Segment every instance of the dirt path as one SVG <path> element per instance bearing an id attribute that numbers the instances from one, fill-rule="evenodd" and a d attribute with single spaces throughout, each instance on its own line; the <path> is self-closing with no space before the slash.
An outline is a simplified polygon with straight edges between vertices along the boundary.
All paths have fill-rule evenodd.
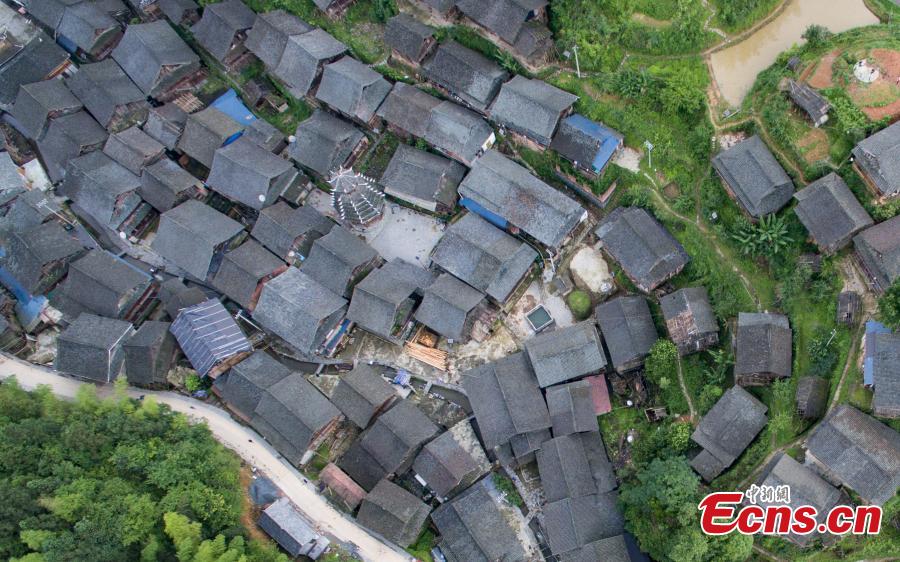
<path id="1" fill-rule="evenodd" d="M 698 218 L 692 219 L 680 214 L 674 210 L 662 196 L 656 188 L 651 193 L 666 212 L 684 222 L 692 224 L 700 230 L 706 236 L 711 246 L 719 257 L 731 266 L 733 272 L 738 276 L 744 289 L 756 305 L 758 311 L 762 310 L 762 304 L 758 294 L 743 271 L 737 265 L 731 257 L 726 254 L 719 245 L 717 236 L 707 228 L 703 221 Z M 656 186 L 656 182 L 648 175 L 644 175 Z"/>
<path id="2" fill-rule="evenodd" d="M 692 424 L 695 424 L 697 419 L 697 413 L 683 377 L 683 369 L 680 355 L 677 360 L 677 374 L 682 393 L 688 405 Z"/>
<path id="3" fill-rule="evenodd" d="M 754 543 L 753 547 L 753 551 L 758 554 L 767 559 L 772 560 L 776 562 L 787 562 L 774 554 L 758 545 Z"/>

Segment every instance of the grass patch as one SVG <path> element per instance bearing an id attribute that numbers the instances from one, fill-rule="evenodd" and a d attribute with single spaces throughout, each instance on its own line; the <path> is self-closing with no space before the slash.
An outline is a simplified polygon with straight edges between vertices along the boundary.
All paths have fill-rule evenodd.
<path id="1" fill-rule="evenodd" d="M 505 475 L 495 471 L 492 475 L 493 481 L 498 490 L 502 493 L 509 504 L 519 508 L 524 507 L 524 501 L 515 486 L 512 480 Z"/>
<path id="2" fill-rule="evenodd" d="M 436 536 L 432 531 L 426 528 L 417 539 L 415 543 L 406 548 L 406 551 L 413 555 L 418 560 L 422 562 L 434 562 L 430 552 L 434 548 L 436 541 Z"/>

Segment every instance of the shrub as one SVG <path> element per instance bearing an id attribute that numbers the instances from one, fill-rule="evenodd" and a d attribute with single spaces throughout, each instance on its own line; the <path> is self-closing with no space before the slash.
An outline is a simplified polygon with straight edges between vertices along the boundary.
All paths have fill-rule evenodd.
<path id="1" fill-rule="evenodd" d="M 567 304 L 575 317 L 580 320 L 586 319 L 591 313 L 591 300 L 589 295 L 585 291 L 579 290 L 575 290 L 570 293 L 567 298 Z"/>

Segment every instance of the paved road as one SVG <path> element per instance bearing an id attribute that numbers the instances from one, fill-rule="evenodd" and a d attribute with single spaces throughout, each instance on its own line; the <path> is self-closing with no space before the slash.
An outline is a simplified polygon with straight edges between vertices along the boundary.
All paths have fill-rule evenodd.
<path id="1" fill-rule="evenodd" d="M 129 388 L 129 395 L 136 397 L 143 395 L 152 396 L 160 403 L 169 405 L 172 410 L 184 413 L 194 419 L 205 422 L 215 437 L 225 446 L 234 451 L 248 463 L 255 467 L 276 483 L 290 500 L 303 511 L 308 518 L 316 523 L 321 532 L 342 542 L 357 545 L 357 555 L 367 562 L 408 562 L 414 559 L 410 555 L 382 542 L 326 502 L 295 468 L 289 465 L 253 430 L 236 422 L 224 411 L 173 392 L 155 392 Z M 14 375 L 23 388 L 31 390 L 40 385 L 50 386 L 55 394 L 65 398 L 73 398 L 82 384 L 90 384 L 66 377 L 46 368 L 28 363 L 6 355 L 0 355 L 0 381 Z M 112 394 L 112 386 L 98 386 L 98 394 L 102 396 Z"/>

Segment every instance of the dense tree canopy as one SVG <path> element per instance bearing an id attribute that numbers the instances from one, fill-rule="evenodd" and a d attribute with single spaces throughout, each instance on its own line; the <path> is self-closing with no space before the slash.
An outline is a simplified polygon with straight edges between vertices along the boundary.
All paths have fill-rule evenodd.
<path id="1" fill-rule="evenodd" d="M 892 285 L 878 301 L 878 311 L 880 319 L 887 325 L 895 329 L 900 329 L 900 281 L 896 281 Z"/>
<path id="2" fill-rule="evenodd" d="M 663 561 L 694 562 L 718 561 L 723 562 L 736 562 L 747 559 L 751 552 L 753 541 L 751 536 L 735 534 L 715 538 L 704 535 L 699 529 L 699 513 L 697 506 L 700 500 L 699 479 L 691 469 L 684 457 L 676 456 L 663 459 L 657 458 L 639 472 L 634 479 L 623 485 L 620 497 L 623 504 L 628 529 L 634 534 L 643 550 L 647 551 L 653 559 Z"/>
<path id="3" fill-rule="evenodd" d="M 117 397 L 99 401 L 92 386 L 85 386 L 74 403 L 58 400 L 46 388 L 28 394 L 12 380 L 0 384 L 0 559 L 22 557 L 30 562 L 153 560 L 201 560 L 269 560 L 278 554 L 260 546 L 245 549 L 240 525 L 241 497 L 238 459 L 217 443 L 204 425 L 190 424 L 186 418 L 148 399 L 138 403 L 119 393 Z M 163 520 L 174 528 L 188 526 L 198 548 L 182 558 L 180 540 Z M 211 544 L 203 548 L 204 538 L 212 538 Z"/>

